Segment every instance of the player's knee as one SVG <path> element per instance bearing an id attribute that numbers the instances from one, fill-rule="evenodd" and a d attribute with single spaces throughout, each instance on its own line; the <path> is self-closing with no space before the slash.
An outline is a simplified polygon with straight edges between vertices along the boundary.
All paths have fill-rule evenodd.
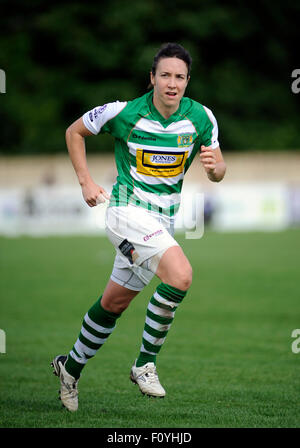
<path id="1" fill-rule="evenodd" d="M 190 287 L 192 283 L 192 275 L 193 275 L 191 266 L 187 267 L 183 270 L 179 272 L 175 273 L 174 278 L 173 276 L 172 286 L 173 286 L 183 291 L 187 291 Z"/>
<path id="2" fill-rule="evenodd" d="M 101 304 L 104 309 L 108 311 L 116 314 L 120 314 L 127 309 L 131 301 L 138 293 L 138 291 L 133 291 L 129 290 L 125 291 L 120 290 L 119 286 L 116 285 L 113 287 L 110 286 L 110 289 L 106 290 L 103 295 L 101 300 Z"/>
<path id="3" fill-rule="evenodd" d="M 181 281 L 182 281 L 182 287 L 178 289 L 182 289 L 184 291 L 188 290 L 190 287 L 192 283 L 192 278 L 193 274 L 192 269 L 193 268 L 189 267 L 184 274 L 184 275 Z"/>
<path id="4" fill-rule="evenodd" d="M 117 305 L 114 307 L 114 311 L 112 311 L 116 314 L 121 314 L 128 308 L 129 304 L 127 303 L 128 304 Z"/>
<path id="5" fill-rule="evenodd" d="M 106 303 L 102 304 L 103 308 L 107 311 L 117 314 L 122 314 L 126 309 L 129 305 L 129 303 L 127 302 L 120 303 L 108 302 L 104 302 Z"/>

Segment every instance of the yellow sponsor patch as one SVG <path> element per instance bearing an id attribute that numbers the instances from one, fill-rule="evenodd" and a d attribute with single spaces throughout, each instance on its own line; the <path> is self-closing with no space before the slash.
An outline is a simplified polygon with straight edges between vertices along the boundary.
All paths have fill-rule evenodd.
<path id="1" fill-rule="evenodd" d="M 173 177 L 178 175 L 183 172 L 185 163 L 188 156 L 188 151 L 174 152 L 165 152 L 145 150 L 141 149 L 137 149 L 136 154 L 137 172 L 141 174 L 149 176 L 164 177 Z"/>

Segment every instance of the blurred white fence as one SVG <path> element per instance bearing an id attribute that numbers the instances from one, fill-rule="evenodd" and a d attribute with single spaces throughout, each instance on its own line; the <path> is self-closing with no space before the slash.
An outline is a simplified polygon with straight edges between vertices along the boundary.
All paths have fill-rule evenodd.
<path id="1" fill-rule="evenodd" d="M 182 193 L 182 202 L 176 221 L 176 231 L 185 231 L 188 238 L 200 238 L 203 233 L 203 225 L 217 231 L 275 231 L 300 225 L 300 192 L 299 157 L 289 162 L 290 170 L 283 166 L 280 158 L 274 163 L 275 158 L 269 155 L 265 157 L 255 155 L 249 156 L 243 154 L 239 156 L 226 156 L 227 170 L 225 179 L 220 183 L 213 183 L 208 181 L 199 163 L 195 162 L 186 177 Z M 80 188 L 68 157 L 48 159 L 0 159 L 0 235 L 12 236 L 25 235 L 37 236 L 41 235 L 104 234 L 106 204 L 91 208 L 86 205 L 82 197 Z M 116 174 L 112 157 L 90 159 L 89 162 L 94 179 L 110 193 Z"/>
<path id="2" fill-rule="evenodd" d="M 300 188 L 290 188 L 283 184 L 243 184 L 225 185 L 216 192 L 200 192 L 198 184 L 188 184 L 183 188 L 181 205 L 176 222 L 176 230 L 191 232 L 197 228 L 197 233 L 192 238 L 201 237 L 203 233 L 203 222 L 213 230 L 222 231 L 248 231 L 255 230 L 270 231 L 281 230 L 293 225 L 300 225 Z M 76 187 L 63 186 L 43 187 L 30 188 L 0 189 L 0 234 L 8 236 L 30 235 L 99 234 L 104 232 L 106 203 L 93 208 L 88 207 L 83 200 L 80 189 Z"/>

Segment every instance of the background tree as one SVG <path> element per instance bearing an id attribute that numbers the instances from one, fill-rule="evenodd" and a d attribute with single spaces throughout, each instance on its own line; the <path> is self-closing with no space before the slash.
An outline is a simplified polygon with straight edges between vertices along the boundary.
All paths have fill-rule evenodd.
<path id="1" fill-rule="evenodd" d="M 113 0 L 97 2 L 61 1 L 46 2 L 41 0 L 26 2 L 2 0 L 0 24 L 0 67 L 6 71 L 6 94 L 0 94 L 0 119 L 1 123 L 0 150 L 1 154 L 65 152 L 64 131 L 70 123 L 92 107 L 116 100 L 129 100 L 146 92 L 153 55 L 163 42 L 174 41 L 186 46 L 193 56 L 192 78 L 186 94 L 213 109 L 218 120 L 223 151 L 249 150 L 300 149 L 299 124 L 300 96 L 291 92 L 291 73 L 297 65 L 298 22 L 300 3 L 288 0 L 278 2 L 263 0 L 254 8 L 251 3 L 233 0 L 222 2 L 216 0 L 206 1 Z M 112 139 L 108 137 L 89 140 L 89 151 L 112 151 Z"/>

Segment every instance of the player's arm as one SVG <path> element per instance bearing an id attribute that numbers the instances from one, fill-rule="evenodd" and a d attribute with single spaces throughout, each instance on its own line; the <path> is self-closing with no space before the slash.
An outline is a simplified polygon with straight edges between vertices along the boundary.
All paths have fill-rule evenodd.
<path id="1" fill-rule="evenodd" d="M 206 147 L 203 145 L 201 146 L 200 159 L 202 164 L 206 172 L 209 179 L 214 182 L 220 182 L 224 178 L 226 170 L 226 164 L 223 157 L 221 150 L 219 146 L 213 150 L 211 146 Z"/>
<path id="2" fill-rule="evenodd" d="M 70 158 L 82 189 L 82 193 L 85 201 L 90 207 L 94 207 L 100 202 L 102 202 L 103 196 L 109 200 L 109 197 L 105 190 L 94 182 L 89 172 L 86 156 L 85 141 L 86 136 L 95 135 L 87 129 L 83 122 L 82 118 L 78 119 L 66 129 L 66 142 Z"/>

